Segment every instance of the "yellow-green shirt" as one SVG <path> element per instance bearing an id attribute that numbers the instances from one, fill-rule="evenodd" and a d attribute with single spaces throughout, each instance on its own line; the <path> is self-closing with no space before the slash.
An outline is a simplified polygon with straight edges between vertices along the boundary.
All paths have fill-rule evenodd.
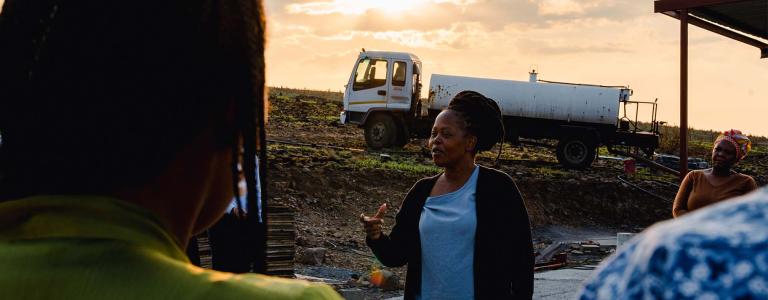
<path id="1" fill-rule="evenodd" d="M 0 202 L 0 298 L 7 299 L 305 299 L 342 299 L 333 289 L 325 285 L 253 274 L 239 275 L 208 270 L 193 266 L 170 234 L 151 213 L 130 203 L 110 198 L 89 196 L 37 196 L 18 200 Z"/>

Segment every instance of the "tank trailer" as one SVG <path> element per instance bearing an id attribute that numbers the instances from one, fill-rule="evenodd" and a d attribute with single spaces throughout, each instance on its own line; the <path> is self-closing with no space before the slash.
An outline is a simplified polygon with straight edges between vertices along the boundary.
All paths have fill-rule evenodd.
<path id="1" fill-rule="evenodd" d="M 363 50 L 359 55 L 346 86 L 340 120 L 342 124 L 353 124 L 363 127 L 367 146 L 373 149 L 404 146 L 412 138 L 427 138 L 436 117 L 440 111 L 446 108 L 453 97 L 461 91 L 476 91 L 496 101 L 501 110 L 506 131 L 506 141 L 516 145 L 522 139 L 549 139 L 557 141 L 556 152 L 558 161 L 566 167 L 579 169 L 589 167 L 594 160 L 599 146 L 604 145 L 610 150 L 617 146 L 631 147 L 641 150 L 650 156 L 659 145 L 658 123 L 656 119 L 657 104 L 653 102 L 630 101 L 632 90 L 624 86 L 607 86 L 558 82 L 539 80 L 535 68 L 529 71 L 529 81 L 506 80 L 435 74 L 430 77 L 428 99 L 420 98 L 422 83 L 422 64 L 420 59 L 412 53 Z M 649 130 L 639 130 L 636 112 L 634 121 L 626 116 L 627 106 L 637 105 L 652 105 L 651 125 Z M 624 115 L 619 117 L 622 104 Z"/>

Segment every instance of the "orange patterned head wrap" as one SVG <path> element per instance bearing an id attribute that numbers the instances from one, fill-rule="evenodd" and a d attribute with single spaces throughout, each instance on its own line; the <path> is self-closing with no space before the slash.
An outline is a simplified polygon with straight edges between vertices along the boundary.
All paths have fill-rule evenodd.
<path id="1" fill-rule="evenodd" d="M 751 143 L 750 139 L 739 130 L 732 129 L 722 132 L 715 141 L 714 145 L 716 146 L 719 142 L 724 140 L 729 142 L 734 145 L 736 150 L 736 154 L 738 161 L 742 160 L 747 154 L 751 149 Z"/>

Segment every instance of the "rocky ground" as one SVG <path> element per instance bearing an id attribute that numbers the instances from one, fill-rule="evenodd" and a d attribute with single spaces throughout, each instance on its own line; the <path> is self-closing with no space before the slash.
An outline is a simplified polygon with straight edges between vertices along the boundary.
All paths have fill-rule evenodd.
<path id="1" fill-rule="evenodd" d="M 350 125 L 342 126 L 337 122 L 341 107 L 338 94 L 302 92 L 274 88 L 269 95 L 272 104 L 268 131 L 269 149 L 269 194 L 272 202 L 290 207 L 296 211 L 297 241 L 298 252 L 317 247 L 328 249 L 321 267 L 296 263 L 297 274 L 332 279 L 334 284 L 341 288 L 356 286 L 350 279 L 365 275 L 380 267 L 364 243 L 364 235 L 357 217 L 362 213 L 372 214 L 382 202 L 398 207 L 407 191 L 417 179 L 440 172 L 422 152 L 423 140 L 415 140 L 401 149 L 379 152 L 366 151 L 362 129 Z M 619 178 L 623 173 L 622 161 L 607 156 L 598 160 L 587 170 L 567 170 L 558 165 L 552 150 L 538 146 L 515 146 L 505 145 L 497 167 L 513 177 L 522 193 L 531 218 L 538 247 L 543 248 L 553 241 L 550 237 L 538 233 L 539 229 L 554 225 L 570 228 L 610 228 L 612 232 L 621 231 L 637 232 L 654 223 L 671 217 L 671 203 L 677 188 L 674 184 L 675 178 L 641 169 L 636 176 Z M 742 171 L 755 177 L 763 186 L 766 182 L 766 152 L 756 151 L 742 166 Z M 382 299 L 398 295 L 401 291 L 382 292 L 379 288 L 360 287 L 368 299 Z M 479 164 L 493 166 L 496 154 L 486 153 L 479 158 Z M 393 224 L 396 209 L 390 209 L 385 218 L 386 224 Z M 404 279 L 404 268 L 389 269 Z"/>

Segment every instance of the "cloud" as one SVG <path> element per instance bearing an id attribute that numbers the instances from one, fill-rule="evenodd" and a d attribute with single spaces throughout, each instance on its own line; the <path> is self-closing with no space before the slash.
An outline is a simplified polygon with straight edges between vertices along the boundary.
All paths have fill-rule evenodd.
<path id="1" fill-rule="evenodd" d="M 372 38 L 378 40 L 387 40 L 408 47 L 419 48 L 442 49 L 464 49 L 469 47 L 476 43 L 480 40 L 484 40 L 487 34 L 480 24 L 476 23 L 453 23 L 449 29 L 441 29 L 430 31 L 418 31 L 414 30 L 394 31 L 347 31 L 336 35 L 325 37 L 318 37 L 327 40 L 340 40 L 347 41 L 360 38 Z"/>
<path id="2" fill-rule="evenodd" d="M 314 15 L 303 13 L 289 13 L 283 10 L 270 20 L 270 42 L 294 46 L 315 41 L 355 41 L 362 47 L 368 47 L 372 41 L 382 41 L 394 46 L 418 49 L 453 50 L 467 49 L 471 47 L 512 48 L 527 54 L 550 55 L 566 55 L 570 53 L 624 53 L 633 51 L 632 47 L 628 46 L 630 36 L 616 29 L 636 21 L 646 5 L 636 4 L 643 1 L 596 0 L 519 0 L 507 1 L 485 0 L 434 0 L 427 10 L 405 11 L 394 14 L 375 9 L 368 10 L 357 16 L 344 16 L 340 11 L 326 15 Z M 334 4 L 344 0 L 332 0 L 322 1 L 309 0 L 286 5 L 266 2 L 271 12 L 292 5 L 327 9 L 320 6 Z"/>
<path id="3" fill-rule="evenodd" d="M 619 22 L 628 22 L 635 18 L 651 12 L 652 4 L 637 0 L 442 0 L 395 0 L 385 1 L 333 0 L 294 2 L 288 3 L 270 0 L 266 1 L 269 17 L 275 17 L 286 23 L 301 24 L 315 28 L 317 34 L 334 35 L 347 31 L 404 31 L 408 30 L 427 31 L 442 29 L 449 30 L 454 23 L 479 23 L 488 31 L 500 31 L 511 26 L 521 29 L 550 28 L 554 23 L 568 21 L 589 19 L 593 20 L 604 19 Z M 403 5 L 409 9 L 391 10 L 391 6 L 397 6 L 398 2 L 411 3 Z"/>
<path id="4" fill-rule="evenodd" d="M 542 0 L 537 3 L 539 15 L 556 15 L 558 16 L 576 14 L 583 14 L 586 8 L 585 6 L 581 4 L 574 0 Z"/>
<path id="5" fill-rule="evenodd" d="M 323 15 L 333 14 L 358 15 L 363 13 L 370 9 L 375 8 L 373 5 L 352 5 L 352 1 L 336 0 L 331 1 L 326 1 L 303 3 L 296 3 L 290 4 L 285 7 L 287 12 L 291 14 Z"/>
<path id="6" fill-rule="evenodd" d="M 582 16 L 586 14 L 591 14 L 593 18 L 596 14 L 601 15 L 600 11 L 605 11 L 605 8 L 616 7 L 627 8 L 625 12 L 629 13 L 637 9 L 625 2 L 623 3 L 618 3 L 614 0 L 527 0 L 537 5 L 539 15 L 546 16 Z M 642 3 L 642 1 L 633 1 L 636 3 Z M 627 9 L 629 8 L 634 8 L 631 10 Z"/>
<path id="7" fill-rule="evenodd" d="M 477 0 L 390 0 L 386 1 L 344 0 L 323 0 L 300 3 L 292 3 L 285 6 L 285 11 L 290 14 L 323 15 L 341 14 L 344 15 L 361 15 L 373 11 L 395 12 L 410 11 L 418 11 L 424 7 L 428 7 L 432 4 L 445 4 L 457 7 L 465 7 L 480 2 Z"/>
<path id="8" fill-rule="evenodd" d="M 478 0 L 433 0 L 434 3 L 439 4 L 444 3 L 448 3 L 459 6 L 466 6 L 477 3 L 480 1 Z"/>
<path id="9" fill-rule="evenodd" d="M 586 43 L 578 44 L 567 42 L 555 42 L 547 40 L 535 39 L 523 39 L 518 41 L 518 49 L 524 54 L 555 55 L 578 55 L 586 53 L 595 54 L 620 53 L 627 53 L 632 52 L 632 49 L 627 45 L 619 43 Z"/>

